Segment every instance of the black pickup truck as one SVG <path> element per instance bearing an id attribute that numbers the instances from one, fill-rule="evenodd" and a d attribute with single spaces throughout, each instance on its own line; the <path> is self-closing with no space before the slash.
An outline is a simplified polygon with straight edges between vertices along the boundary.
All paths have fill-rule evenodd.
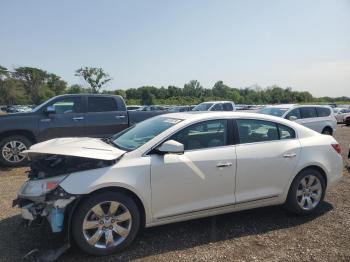
<path id="1" fill-rule="evenodd" d="M 18 166 L 23 164 L 27 161 L 25 155 L 21 153 L 35 143 L 44 141 L 52 138 L 85 136 L 86 137 L 108 137 L 123 130 L 136 123 L 165 112 L 149 111 L 151 112 L 133 111 L 127 111 L 125 103 L 121 96 L 107 95 L 81 94 L 74 94 L 70 95 L 63 95 L 55 97 L 34 108 L 31 112 L 0 115 L 0 163 L 7 166 Z"/>

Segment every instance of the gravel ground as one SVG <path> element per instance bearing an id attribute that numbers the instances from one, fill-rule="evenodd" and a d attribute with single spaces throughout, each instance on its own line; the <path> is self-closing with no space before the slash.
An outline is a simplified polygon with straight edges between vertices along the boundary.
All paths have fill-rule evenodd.
<path id="1" fill-rule="evenodd" d="M 350 261 L 350 175 L 344 168 L 344 178 L 342 182 L 328 193 L 322 207 L 316 214 L 306 217 L 299 217 L 287 212 L 281 207 L 270 207 L 235 213 L 152 228 L 141 231 L 132 246 L 121 254 L 99 258 L 87 256 L 74 246 L 58 260 L 61 261 L 126 261 L 130 260 L 155 261 L 297 261 Z M 26 228 L 22 226 L 18 209 L 10 207 L 12 202 L 19 188 L 26 178 L 25 173 L 27 168 L 6 169 L 0 167 L 0 261 L 20 261 L 24 254 L 34 249 L 45 250 L 57 247 L 62 244 L 60 236 L 52 236 L 47 227 L 34 227 Z M 347 157 L 350 141 L 350 128 L 342 125 L 338 128 L 336 138 L 342 144 L 344 158 Z"/>

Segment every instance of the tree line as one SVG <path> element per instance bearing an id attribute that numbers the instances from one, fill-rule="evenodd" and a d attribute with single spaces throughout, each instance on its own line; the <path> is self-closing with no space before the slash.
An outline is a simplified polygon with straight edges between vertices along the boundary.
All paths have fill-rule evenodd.
<path id="1" fill-rule="evenodd" d="M 217 81 L 212 88 L 205 88 L 196 80 L 191 80 L 182 87 L 172 86 L 164 87 L 144 86 L 136 88 L 109 90 L 102 90 L 112 78 L 101 68 L 89 67 L 83 67 L 76 70 L 75 75 L 83 80 L 84 85 L 78 84 L 69 85 L 59 76 L 41 69 L 32 67 L 17 67 L 10 71 L 7 67 L 0 66 L 0 104 L 4 105 L 23 104 L 38 104 L 54 96 L 63 94 L 84 93 L 97 93 L 121 95 L 126 100 L 128 104 L 141 104 L 145 105 L 156 104 L 197 104 L 204 101 L 215 100 L 231 100 L 238 104 L 267 104 L 290 103 L 333 102 L 346 103 L 350 103 L 350 97 L 340 97 L 336 98 L 324 97 L 319 98 L 313 97 L 308 91 L 295 91 L 288 87 L 282 88 L 278 86 L 274 86 L 263 88 L 256 86 L 241 88 L 233 88 L 223 83 L 223 81 Z"/>

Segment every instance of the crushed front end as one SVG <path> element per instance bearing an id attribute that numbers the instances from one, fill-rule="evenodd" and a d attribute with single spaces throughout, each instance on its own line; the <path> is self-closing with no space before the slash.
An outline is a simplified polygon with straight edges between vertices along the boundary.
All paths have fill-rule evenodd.
<path id="1" fill-rule="evenodd" d="M 23 185 L 19 191 L 18 196 L 13 202 L 13 206 L 17 206 L 21 209 L 23 218 L 28 226 L 34 221 L 46 218 L 50 225 L 53 233 L 61 232 L 64 227 L 66 216 L 66 211 L 72 203 L 78 199 L 80 195 L 74 195 L 67 193 L 64 189 L 60 187 L 60 183 L 72 173 L 105 167 L 113 164 L 116 160 L 104 160 L 71 156 L 43 154 L 39 154 L 31 157 L 31 166 L 28 175 L 28 179 Z"/>

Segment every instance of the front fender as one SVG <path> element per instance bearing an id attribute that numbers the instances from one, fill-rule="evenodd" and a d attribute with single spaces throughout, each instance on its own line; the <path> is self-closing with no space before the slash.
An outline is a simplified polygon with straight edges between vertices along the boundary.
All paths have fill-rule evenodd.
<path id="1" fill-rule="evenodd" d="M 78 195 L 86 195 L 104 188 L 116 187 L 123 188 L 132 192 L 140 199 L 144 207 L 146 214 L 146 223 L 152 218 L 151 213 L 151 197 L 150 174 L 150 167 L 147 163 L 148 158 L 140 158 L 137 160 L 133 160 L 131 166 L 129 162 L 130 160 L 123 161 L 123 159 L 113 166 L 97 169 L 78 172 L 70 174 L 67 178 L 62 181 L 60 185 L 67 193 Z"/>

